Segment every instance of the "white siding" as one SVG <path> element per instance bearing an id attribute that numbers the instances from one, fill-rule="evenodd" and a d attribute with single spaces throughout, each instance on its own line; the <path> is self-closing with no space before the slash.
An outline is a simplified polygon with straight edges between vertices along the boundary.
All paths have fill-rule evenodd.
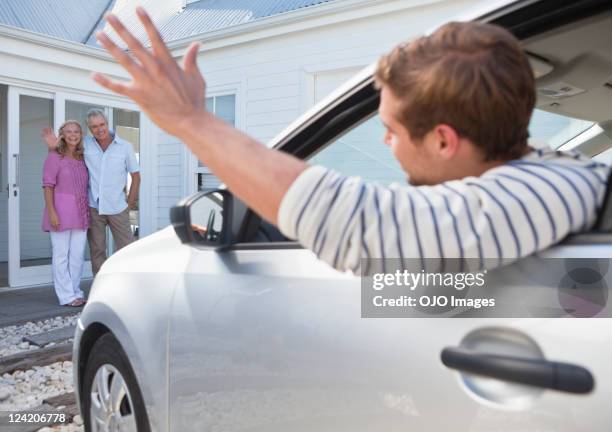
<path id="1" fill-rule="evenodd" d="M 182 155 L 181 150 L 182 144 L 178 143 L 175 138 L 163 132 L 158 130 L 158 149 L 157 153 L 158 157 L 157 170 L 157 227 L 161 228 L 170 224 L 169 215 L 170 208 L 182 197 L 182 186 L 181 188 L 183 170 L 181 160 Z"/>

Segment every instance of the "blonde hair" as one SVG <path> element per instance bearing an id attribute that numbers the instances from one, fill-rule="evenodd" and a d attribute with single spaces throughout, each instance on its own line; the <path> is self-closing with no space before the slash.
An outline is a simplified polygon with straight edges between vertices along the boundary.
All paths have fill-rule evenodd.
<path id="1" fill-rule="evenodd" d="M 64 156 L 67 154 L 68 146 L 65 140 L 62 136 L 65 127 L 71 124 L 78 126 L 81 135 L 81 139 L 77 145 L 74 154 L 74 158 L 82 161 L 84 157 L 83 132 L 82 128 L 79 122 L 75 120 L 66 120 L 60 127 L 58 131 L 59 140 L 58 142 L 57 151 L 60 155 Z"/>

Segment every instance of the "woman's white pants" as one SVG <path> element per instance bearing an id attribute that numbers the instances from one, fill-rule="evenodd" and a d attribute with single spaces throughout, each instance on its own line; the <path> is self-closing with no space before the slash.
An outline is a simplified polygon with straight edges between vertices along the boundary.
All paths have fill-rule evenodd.
<path id="1" fill-rule="evenodd" d="M 58 232 L 50 231 L 52 247 L 52 267 L 55 290 L 61 305 L 67 304 L 78 298 L 84 298 L 84 294 L 80 287 L 80 283 L 82 275 L 84 262 L 84 254 L 87 237 L 87 230 L 72 229 Z"/>

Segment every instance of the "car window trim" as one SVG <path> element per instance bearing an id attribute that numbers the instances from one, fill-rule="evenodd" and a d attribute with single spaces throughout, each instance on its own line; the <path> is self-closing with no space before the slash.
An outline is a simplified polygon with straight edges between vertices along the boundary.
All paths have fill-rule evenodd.
<path id="1" fill-rule="evenodd" d="M 486 14 L 475 21 L 487 22 L 501 26 L 509 30 L 520 40 L 528 38 L 592 16 L 612 9 L 612 4 L 607 0 L 541 0 L 537 1 L 527 1 L 511 4 Z"/>
<path id="2" fill-rule="evenodd" d="M 253 250 L 265 250 L 288 249 L 305 249 L 299 242 L 295 241 L 271 241 L 269 242 L 245 242 L 237 243 L 225 250 L 228 251 Z"/>

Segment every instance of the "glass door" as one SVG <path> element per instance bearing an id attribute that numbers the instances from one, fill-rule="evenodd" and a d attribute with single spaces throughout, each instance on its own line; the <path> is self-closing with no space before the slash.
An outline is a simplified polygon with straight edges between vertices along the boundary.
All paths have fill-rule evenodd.
<path id="1" fill-rule="evenodd" d="M 42 173 L 44 162 L 49 152 L 41 137 L 41 132 L 44 127 L 55 126 L 54 101 L 52 94 L 14 87 L 8 87 L 8 178 L 9 284 L 15 286 L 48 283 L 51 279 L 51 246 L 48 233 L 43 231 L 41 225 L 43 212 L 45 207 L 42 186 Z"/>
<path id="2" fill-rule="evenodd" d="M 64 107 L 66 120 L 70 119 L 77 120 L 81 125 L 85 134 L 91 135 L 87 125 L 87 114 L 90 109 L 98 109 L 104 112 L 107 118 L 111 131 L 121 138 L 132 144 L 137 160 L 140 160 L 140 112 L 135 110 L 122 107 L 114 107 L 107 101 L 93 100 L 89 98 L 75 98 L 74 95 L 60 94 L 58 97 L 60 106 L 64 100 L 65 102 Z M 139 231 L 140 221 L 138 202 L 136 209 L 130 210 L 130 223 L 135 240 L 139 238 Z M 113 239 L 109 229 L 107 229 L 107 256 L 113 255 L 114 247 Z M 128 174 L 126 194 L 131 185 L 131 178 Z M 89 260 L 89 249 L 87 246 L 86 259 Z"/>
<path id="3" fill-rule="evenodd" d="M 112 108 L 112 118 L 111 122 L 113 131 L 121 138 L 132 144 L 137 159 L 140 165 L 140 113 L 137 111 L 118 108 Z M 140 207 L 138 198 L 136 204 L 136 208 L 129 211 L 130 226 L 135 239 L 140 238 Z M 131 188 L 131 176 L 128 174 L 126 193 Z"/>
<path id="4" fill-rule="evenodd" d="M 0 104 L 0 136 L 5 123 L 7 127 L 6 142 L 0 140 L 1 156 L 0 184 L 6 184 L 8 215 L 8 220 L 0 221 L 0 229 L 5 228 L 8 233 L 8 249 L 0 242 L 0 283 L 8 268 L 8 286 L 21 286 L 52 283 L 51 248 L 49 233 L 42 231 L 42 217 L 45 206 L 42 185 L 42 171 L 48 150 L 41 137 L 42 128 L 51 126 L 56 133 L 60 124 L 67 118 L 79 121 L 85 134 L 90 133 L 87 127 L 86 112 L 92 108 L 102 109 L 108 117 L 109 124 L 119 136 L 131 142 L 138 157 L 140 153 L 140 114 L 132 104 L 102 99 L 95 97 L 57 92 L 53 93 L 12 86 L 0 86 L 0 98 L 4 94 L 5 110 Z M 130 219 L 135 237 L 139 235 L 139 213 L 137 209 L 130 212 Z M 91 277 L 91 269 L 87 250 L 83 278 Z M 113 252 L 112 237 L 109 234 L 107 243 L 109 255 Z M 6 122 L 2 123 L 2 112 L 6 112 Z"/>

